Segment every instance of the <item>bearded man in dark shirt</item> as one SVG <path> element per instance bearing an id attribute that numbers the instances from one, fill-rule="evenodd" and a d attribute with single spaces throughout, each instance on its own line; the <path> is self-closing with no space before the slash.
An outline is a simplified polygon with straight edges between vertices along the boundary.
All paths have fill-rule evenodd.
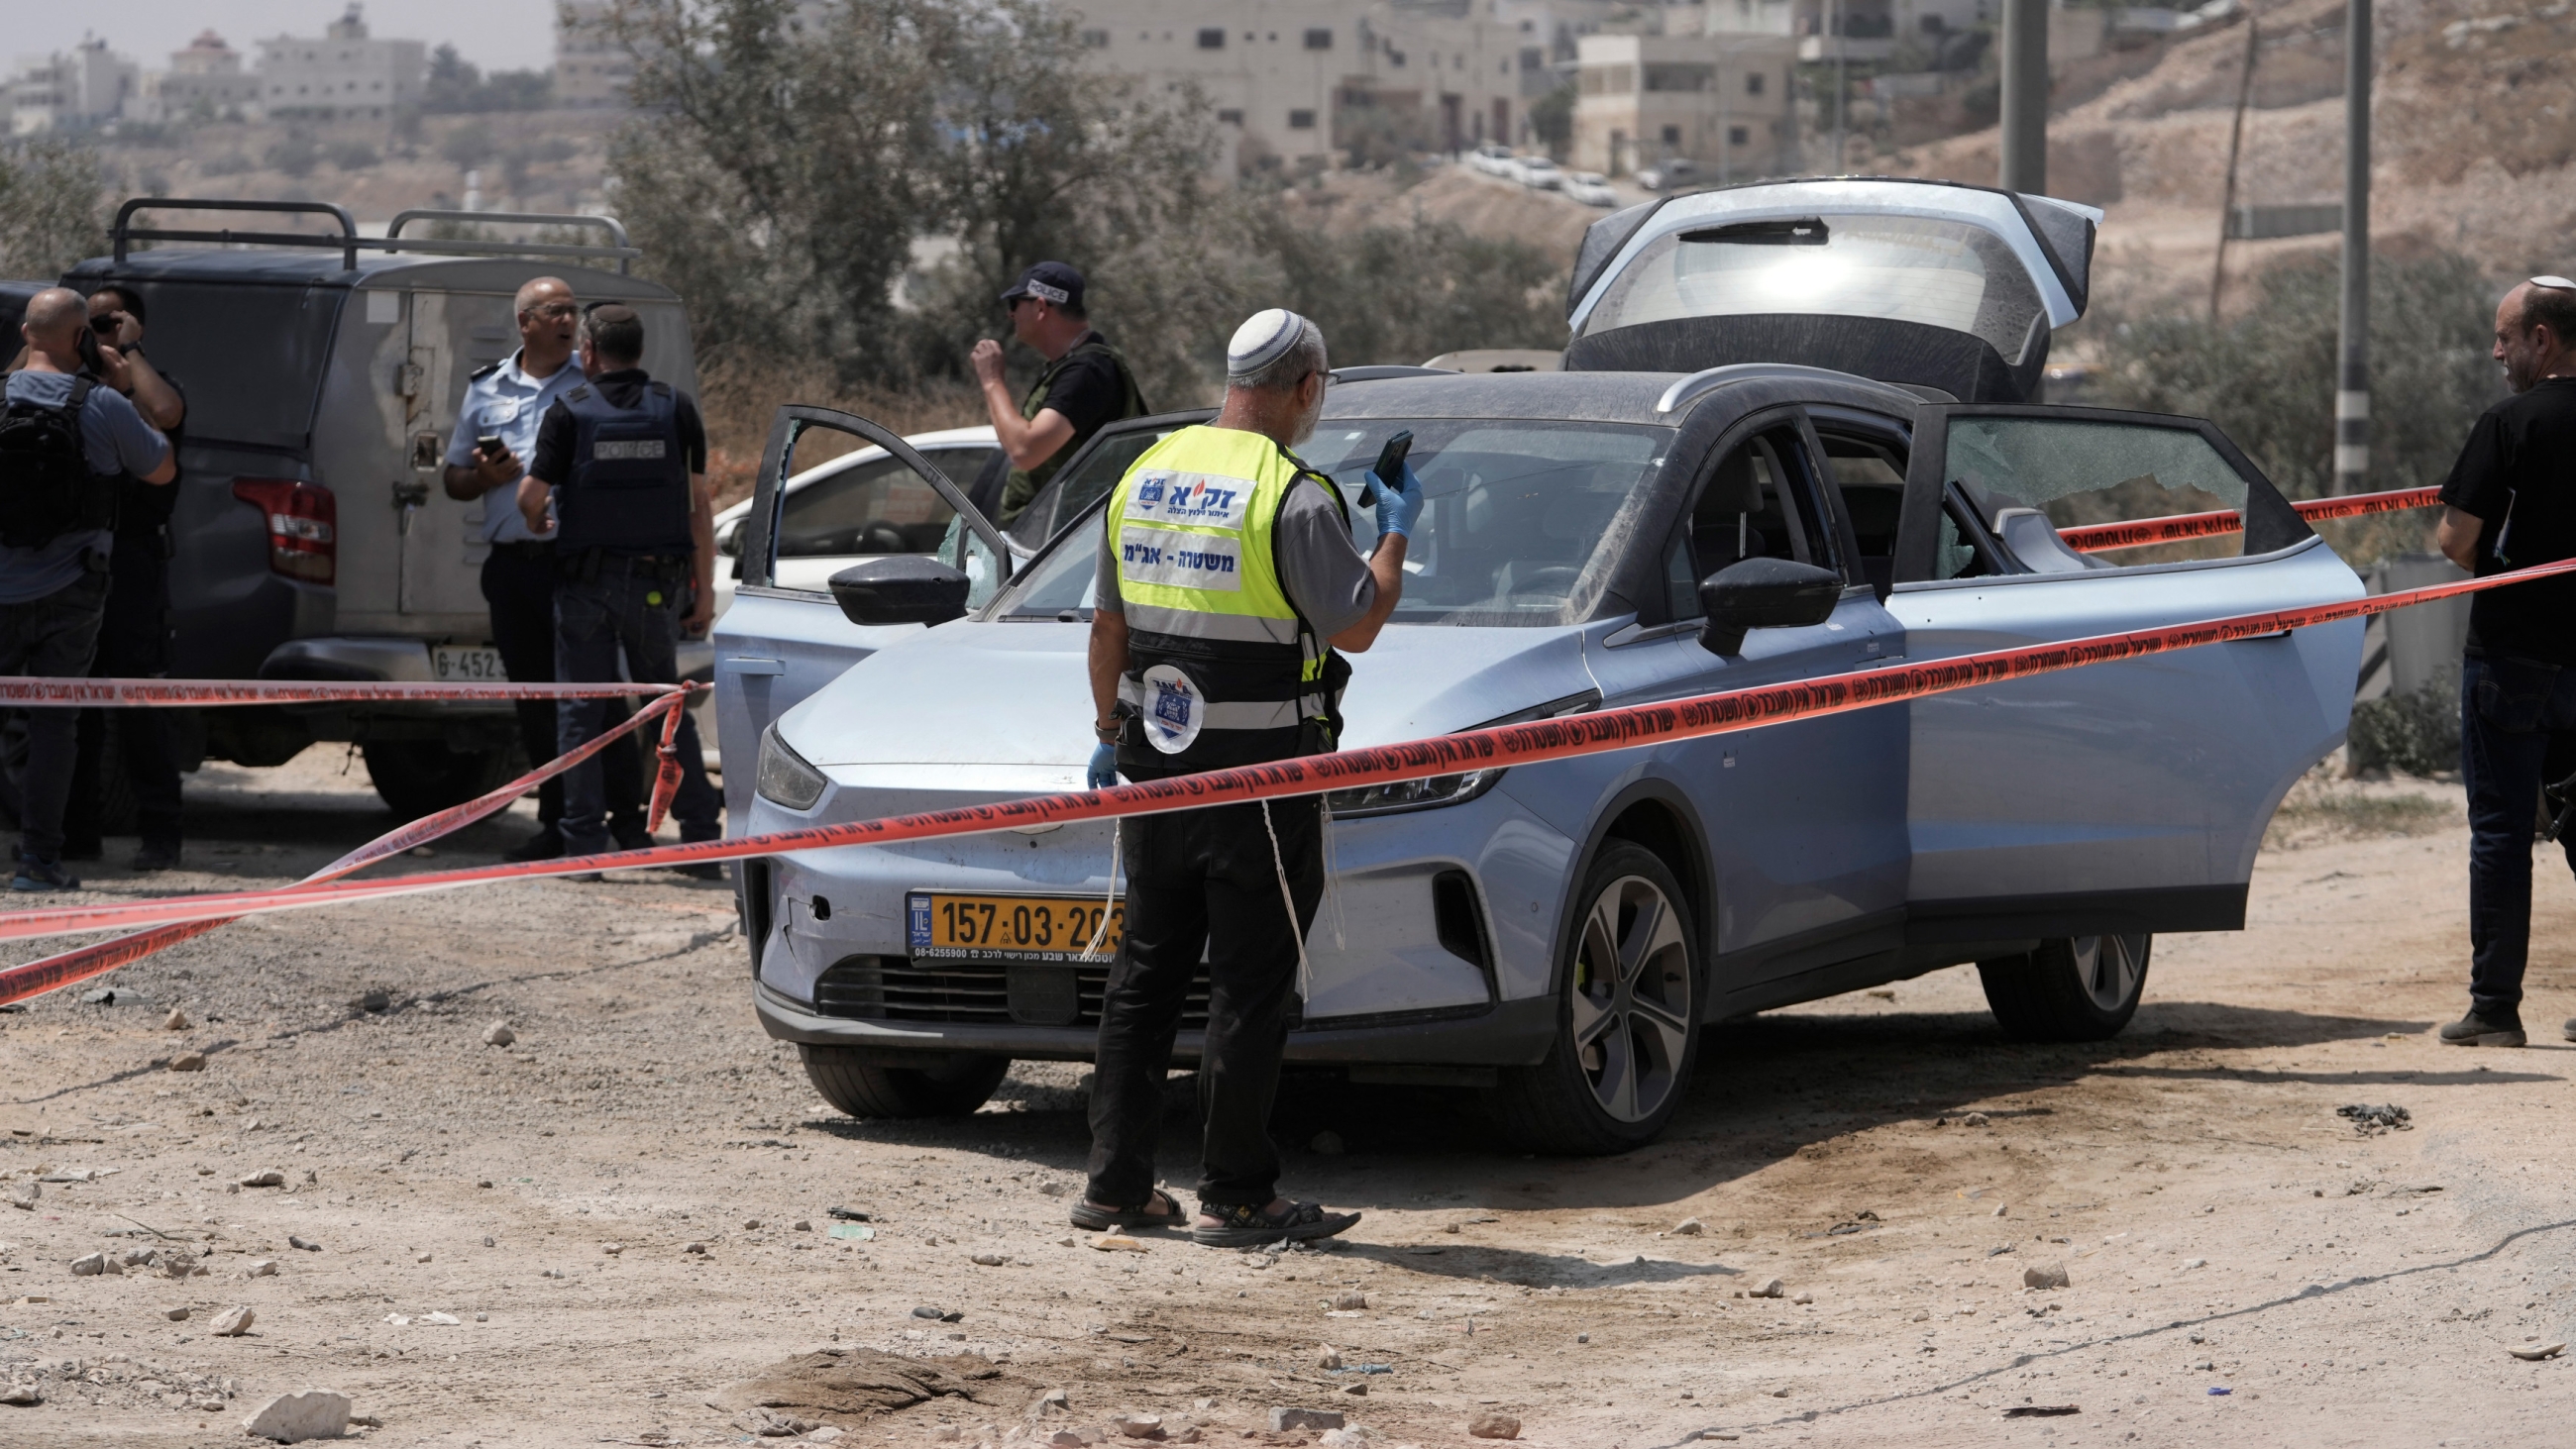
<path id="1" fill-rule="evenodd" d="M 2479 592 L 2474 596 L 2462 682 L 2462 754 L 2471 825 L 2470 898 L 2472 949 L 2471 1010 L 2439 1031 L 2443 1042 L 2474 1046 L 2523 1046 L 2527 1040 L 2518 1014 L 2529 948 L 2532 850 L 2545 762 L 2552 735 L 2576 729 L 2576 577 L 2562 576 Z M 2498 307 L 2493 350 L 2513 394 L 2479 418 L 2443 490 L 2437 544 L 2447 558 L 2480 576 L 2576 557 L 2576 281 L 2546 275 L 2513 288 Z M 2576 866 L 2576 841 L 2567 841 L 2570 864 Z M 2563 1032 L 2576 1041 L 2576 1019 Z"/>

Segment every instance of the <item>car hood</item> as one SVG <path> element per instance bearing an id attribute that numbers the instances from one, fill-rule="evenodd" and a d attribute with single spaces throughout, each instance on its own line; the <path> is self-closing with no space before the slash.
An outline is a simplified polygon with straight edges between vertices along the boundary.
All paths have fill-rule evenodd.
<path id="1" fill-rule="evenodd" d="M 937 788 L 1023 792 L 1078 788 L 1091 747 L 1086 624 L 959 622 L 932 629 L 868 657 L 786 714 L 778 725 L 787 744 L 841 785 L 901 789 Z M 1349 656 L 1354 675 L 1345 696 L 1346 744 L 1374 745 L 1452 732 L 1592 689 L 1578 628 L 1480 628 L 1439 625 L 1393 625 L 1363 654 Z"/>

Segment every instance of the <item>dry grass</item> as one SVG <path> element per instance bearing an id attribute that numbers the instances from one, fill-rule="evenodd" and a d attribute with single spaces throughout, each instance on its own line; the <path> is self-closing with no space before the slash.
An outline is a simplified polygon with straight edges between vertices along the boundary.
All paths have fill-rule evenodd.
<path id="1" fill-rule="evenodd" d="M 701 369 L 699 400 L 709 440 L 709 470 L 719 509 L 749 496 L 776 408 L 791 403 L 829 407 L 855 414 L 904 435 L 937 429 L 977 425 L 988 420 L 977 392 L 967 383 L 933 384 L 902 392 L 845 386 L 826 364 L 810 360 L 740 360 L 721 357 Z M 813 432 L 800 446 L 795 462 L 800 468 L 822 462 L 856 447 L 837 432 Z"/>
<path id="2" fill-rule="evenodd" d="M 2321 765 L 2291 789 L 2266 831 L 2266 849 L 2294 849 L 2346 839 L 2429 834 L 2460 827 L 2466 822 L 2458 785 L 2403 776 L 2380 780 L 2339 779 L 2341 764 L 2338 758 Z"/>

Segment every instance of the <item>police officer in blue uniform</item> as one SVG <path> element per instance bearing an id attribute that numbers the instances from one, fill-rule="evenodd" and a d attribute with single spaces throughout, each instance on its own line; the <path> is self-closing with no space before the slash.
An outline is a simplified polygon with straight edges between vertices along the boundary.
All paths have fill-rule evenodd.
<path id="1" fill-rule="evenodd" d="M 512 681 L 554 680 L 554 600 L 558 574 L 551 527 L 532 528 L 516 505 L 514 493 L 488 494 L 516 486 L 534 449 L 541 420 L 557 399 L 585 381 L 573 358 L 579 310 L 568 283 L 543 276 L 521 286 L 513 302 L 522 347 L 510 357 L 473 372 L 445 457 L 444 488 L 451 499 L 485 502 L 478 532 L 489 549 L 479 579 L 490 615 L 493 642 Z M 630 737 L 604 751 L 613 837 L 625 848 L 647 845 L 640 784 L 641 758 Z M 518 862 L 562 856 L 563 786 L 557 776 L 539 787 L 539 833 L 503 857 Z M 515 704 L 524 748 L 532 765 L 555 758 L 558 727 L 554 702 L 528 699 Z"/>
<path id="2" fill-rule="evenodd" d="M 582 321 L 580 359 L 585 381 L 555 400 L 540 425 L 534 460 L 518 491 L 519 511 L 532 532 L 543 528 L 551 501 L 557 569 L 555 652 L 557 677 L 564 682 L 615 682 L 622 650 L 626 678 L 645 683 L 675 683 L 678 632 L 702 633 L 712 618 L 713 529 L 703 425 L 692 398 L 644 372 L 644 326 L 633 308 L 610 302 L 592 307 Z M 686 842 L 718 838 L 720 799 L 706 777 L 695 723 L 683 714 L 676 743 L 684 776 L 672 808 Z M 595 854 L 610 848 L 598 760 L 567 771 L 562 832 L 568 854 Z M 572 751 L 604 728 L 606 701 L 582 700 L 559 704 L 559 751 Z M 711 864 L 684 869 L 711 879 L 721 870 Z"/>

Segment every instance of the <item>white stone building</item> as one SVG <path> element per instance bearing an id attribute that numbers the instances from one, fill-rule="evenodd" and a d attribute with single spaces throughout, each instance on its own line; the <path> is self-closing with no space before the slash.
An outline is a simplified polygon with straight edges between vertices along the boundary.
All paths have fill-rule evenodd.
<path id="1" fill-rule="evenodd" d="M 244 68 L 243 58 L 212 29 L 206 29 L 185 48 L 172 53 L 170 70 L 145 73 L 142 78 L 142 116 L 152 120 L 254 118 L 261 113 L 261 78 Z"/>
<path id="2" fill-rule="evenodd" d="M 634 61 L 625 48 L 607 35 L 602 20 L 616 0 L 562 0 L 558 7 L 555 35 L 554 105 L 569 108 L 608 108 L 626 105 L 626 90 L 634 75 Z"/>
<path id="3" fill-rule="evenodd" d="M 1678 156 L 1699 162 L 1706 181 L 1740 181 L 1796 170 L 1795 40 L 1783 34 L 1608 35 L 1584 36 L 1579 47 L 1572 165 L 1617 175 Z"/>
<path id="4" fill-rule="evenodd" d="M 1332 158 L 1374 132 L 1429 149 L 1454 150 L 1497 139 L 1519 145 L 1528 135 L 1522 83 L 1523 32 L 1496 15 L 1498 0 L 1299 0 L 1256 6 L 1189 0 L 1077 0 L 1081 39 L 1100 68 L 1140 79 L 1150 91 L 1175 92 L 1193 83 L 1205 94 L 1231 150 L 1246 169 L 1329 165 Z"/>
<path id="5" fill-rule="evenodd" d="M 131 59 L 109 49 L 106 41 L 87 36 L 70 51 L 39 58 L 22 58 L 6 87 L 10 134 L 20 136 L 100 125 L 119 118 L 140 94 L 140 67 Z"/>
<path id="6" fill-rule="evenodd" d="M 342 18 L 330 24 L 321 38 L 282 36 L 262 41 L 258 73 L 262 104 L 268 116 L 319 120 L 387 118 L 420 99 L 427 68 L 426 44 L 422 41 L 371 38 L 358 0 L 352 0 Z"/>

